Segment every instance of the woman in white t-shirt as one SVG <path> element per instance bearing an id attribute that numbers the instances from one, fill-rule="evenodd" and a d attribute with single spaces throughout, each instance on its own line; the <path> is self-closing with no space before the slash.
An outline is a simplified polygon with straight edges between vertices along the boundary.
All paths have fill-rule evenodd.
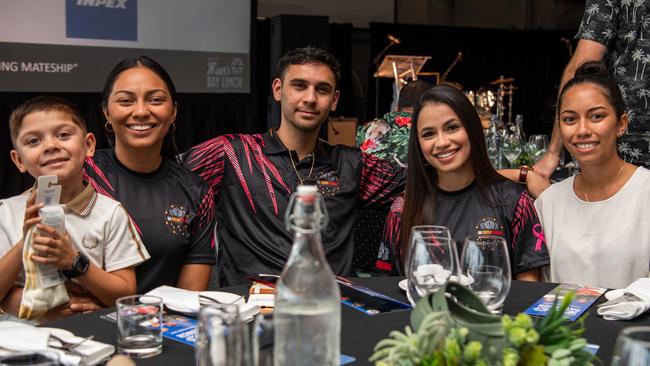
<path id="1" fill-rule="evenodd" d="M 607 75 L 607 71 L 601 63 L 587 62 L 576 71 L 575 77 L 566 84 L 560 93 L 558 107 L 559 128 L 564 145 L 578 162 L 581 169 L 580 174 L 550 186 L 539 197 L 535 203 L 545 233 L 552 264 L 545 274 L 546 279 L 552 282 L 585 284 L 613 288 L 625 287 L 638 278 L 648 276 L 650 259 L 650 232 L 647 228 L 650 218 L 650 171 L 626 162 L 618 155 L 617 138 L 624 134 L 628 124 L 628 117 L 625 112 L 625 104 L 618 86 Z"/>

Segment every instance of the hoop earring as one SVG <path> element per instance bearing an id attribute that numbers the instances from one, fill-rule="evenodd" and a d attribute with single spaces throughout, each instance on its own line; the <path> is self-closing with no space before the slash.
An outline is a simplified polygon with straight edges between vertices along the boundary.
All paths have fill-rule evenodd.
<path id="1" fill-rule="evenodd" d="M 173 134 L 175 131 L 176 127 L 175 122 L 172 122 L 170 127 L 170 131 L 168 132 L 171 132 Z"/>
<path id="2" fill-rule="evenodd" d="M 108 121 L 107 120 L 104 126 L 106 131 L 110 133 L 114 132 L 113 127 L 112 129 L 112 124 Z"/>

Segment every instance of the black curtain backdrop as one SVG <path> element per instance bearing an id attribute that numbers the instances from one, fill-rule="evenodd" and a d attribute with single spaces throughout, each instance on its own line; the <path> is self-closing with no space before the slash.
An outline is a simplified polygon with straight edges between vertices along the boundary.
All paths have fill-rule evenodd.
<path id="1" fill-rule="evenodd" d="M 464 90 L 476 90 L 481 87 L 489 87 L 488 83 L 502 75 L 515 78 L 515 84 L 519 89 L 514 93 L 513 114 L 522 114 L 527 135 L 535 133 L 550 133 L 553 119 L 553 106 L 562 71 L 569 59 L 568 48 L 559 38 L 572 39 L 574 32 L 555 31 L 499 29 L 488 29 L 376 23 L 371 23 L 371 60 L 388 44 L 387 33 L 401 39 L 401 43 L 390 48 L 387 54 L 432 56 L 422 71 L 440 72 L 441 76 L 455 58 L 458 52 L 462 52 L 464 58 L 449 73 L 447 80 L 462 83 Z M 388 111 L 392 98 L 392 79 L 379 79 L 379 116 Z M 372 66 L 369 71 L 368 112 L 371 117 L 375 112 L 375 95 L 376 89 L 372 74 L 376 69 Z"/>

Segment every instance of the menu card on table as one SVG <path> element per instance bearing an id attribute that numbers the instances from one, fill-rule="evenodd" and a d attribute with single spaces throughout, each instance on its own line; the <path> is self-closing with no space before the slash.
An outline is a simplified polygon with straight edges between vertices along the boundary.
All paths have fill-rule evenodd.
<path id="1" fill-rule="evenodd" d="M 542 317 L 546 316 L 552 307 L 556 297 L 558 306 L 562 302 L 565 295 L 570 292 L 575 293 L 575 297 L 564 313 L 565 319 L 572 321 L 576 321 L 606 290 L 606 288 L 569 284 L 560 284 L 529 307 L 523 313 L 533 316 L 538 316 Z"/>

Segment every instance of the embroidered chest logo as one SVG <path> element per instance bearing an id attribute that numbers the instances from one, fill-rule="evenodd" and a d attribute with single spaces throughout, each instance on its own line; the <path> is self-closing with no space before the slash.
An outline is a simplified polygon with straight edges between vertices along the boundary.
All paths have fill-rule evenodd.
<path id="1" fill-rule="evenodd" d="M 331 197 L 335 195 L 340 189 L 340 182 L 338 176 L 332 171 L 324 171 L 317 176 L 316 180 L 316 184 L 321 194 L 325 197 Z"/>
<path id="2" fill-rule="evenodd" d="M 98 246 L 100 240 L 96 238 L 89 235 L 84 234 L 82 237 L 81 243 L 84 248 L 89 249 L 93 249 Z"/>
<path id="3" fill-rule="evenodd" d="M 165 225 L 170 231 L 173 235 L 179 235 L 186 236 L 188 231 L 188 227 L 187 210 L 183 207 L 172 204 L 165 210 L 164 215 Z"/>
<path id="4" fill-rule="evenodd" d="M 493 217 L 484 217 L 475 227 L 477 235 L 489 235 L 504 236 L 504 231 L 503 226 L 499 223 L 497 219 Z"/>

